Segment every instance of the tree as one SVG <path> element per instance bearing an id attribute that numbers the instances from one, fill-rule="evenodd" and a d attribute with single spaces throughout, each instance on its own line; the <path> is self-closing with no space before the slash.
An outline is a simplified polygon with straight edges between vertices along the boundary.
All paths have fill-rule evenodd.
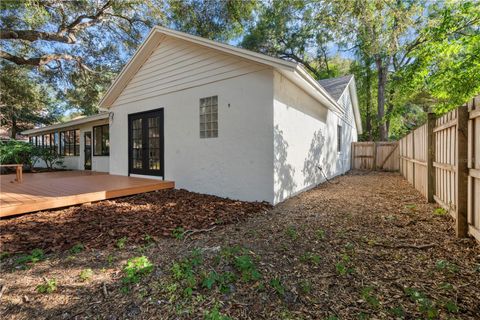
<path id="1" fill-rule="evenodd" d="M 214 0 L 168 0 L 167 19 L 174 29 L 197 35 L 206 38 L 224 42 L 236 37 L 241 36 L 246 26 L 252 21 L 253 17 L 252 13 L 258 5 L 258 0 L 226 0 L 222 1 Z"/>
<path id="2" fill-rule="evenodd" d="M 315 78 L 320 79 L 335 76 L 336 71 L 330 64 L 330 58 L 328 52 L 328 45 L 332 39 L 332 26 L 328 24 L 329 20 L 319 18 L 324 17 L 320 12 L 323 8 L 310 1 L 300 0 L 286 0 L 284 1 L 276 1 L 265 4 L 260 8 L 258 20 L 254 26 L 250 28 L 240 44 L 244 48 L 263 53 L 272 56 L 297 62 L 303 65 Z M 341 59 L 337 59 L 337 66 L 341 64 Z"/>
<path id="3" fill-rule="evenodd" d="M 55 93 L 50 85 L 42 83 L 40 79 L 35 79 L 28 69 L 21 67 L 16 67 L 10 64 L 0 64 L 0 103 L 1 125 L 6 126 L 11 128 L 11 135 L 12 139 L 16 138 L 18 132 L 32 128 L 34 124 L 49 124 L 56 119 L 61 110 L 51 107 L 55 105 Z"/>

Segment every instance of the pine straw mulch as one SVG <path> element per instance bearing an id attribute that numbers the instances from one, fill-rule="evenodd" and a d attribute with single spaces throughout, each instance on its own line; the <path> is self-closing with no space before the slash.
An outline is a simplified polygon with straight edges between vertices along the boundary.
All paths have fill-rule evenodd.
<path id="1" fill-rule="evenodd" d="M 203 319 L 206 313 L 217 311 L 232 318 L 247 319 L 456 319 L 477 319 L 480 312 L 480 246 L 473 239 L 455 239 L 453 221 L 449 216 L 434 213 L 436 206 L 429 204 L 400 175 L 388 173 L 371 173 L 342 176 L 291 199 L 262 214 L 253 214 L 245 220 L 189 236 L 185 239 L 161 238 L 150 240 L 129 238 L 125 249 L 112 248 L 105 237 L 105 247 L 95 242 L 84 251 L 75 255 L 70 252 L 53 253 L 27 270 L 19 270 L 15 265 L 15 257 L 4 259 L 0 282 L 6 286 L 0 305 L 0 317 L 15 319 L 91 319 Z M 122 269 L 127 259 L 139 255 L 146 255 L 156 268 L 137 284 L 124 287 Z M 192 270 L 195 281 L 191 296 L 186 295 L 188 284 L 172 276 L 173 262 L 185 262 L 195 247 L 202 258 Z M 241 256 L 248 256 L 261 276 L 256 280 L 242 280 L 235 260 Z M 232 273 L 236 278 L 228 284 L 228 290 L 219 290 L 218 282 L 209 289 L 202 286 L 203 280 L 214 271 L 218 274 Z M 34 289 L 45 278 L 57 280 L 57 290 L 50 294 L 38 294 Z M 86 282 L 79 281 L 79 272 L 87 268 L 92 268 L 93 278 Z M 119 237 L 128 231 L 116 232 L 117 224 L 105 228 Z M 47 232 L 44 237 L 56 237 Z"/>
<path id="2" fill-rule="evenodd" d="M 26 252 L 36 248 L 42 249 L 46 252 L 65 250 L 80 242 L 87 248 L 99 248 L 112 247 L 121 237 L 127 237 L 133 243 L 141 242 L 145 236 L 156 238 L 164 236 L 170 237 L 175 229 L 179 232 L 190 232 L 239 221 L 253 214 L 266 211 L 272 207 L 268 203 L 238 201 L 181 190 L 164 190 L 157 192 L 146 193 L 118 199 L 104 201 L 76 206 L 61 210 L 54 210 L 25 215 L 0 221 L 0 252 L 7 252 L 11 253 Z"/>

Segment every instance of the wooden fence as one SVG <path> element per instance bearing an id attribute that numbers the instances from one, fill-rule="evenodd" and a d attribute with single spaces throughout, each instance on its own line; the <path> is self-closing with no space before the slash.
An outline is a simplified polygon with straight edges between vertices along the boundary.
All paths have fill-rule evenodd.
<path id="1" fill-rule="evenodd" d="M 429 202 L 436 202 L 450 213 L 456 220 L 456 231 L 458 236 L 463 237 L 469 233 L 480 241 L 480 96 L 478 96 L 468 103 L 436 119 L 433 114 L 429 114 L 426 124 L 418 128 L 400 140 L 400 171 L 407 180 L 426 197 Z"/>
<path id="2" fill-rule="evenodd" d="M 398 142 L 354 142 L 352 145 L 352 169 L 369 170 L 399 171 L 399 155 Z"/>

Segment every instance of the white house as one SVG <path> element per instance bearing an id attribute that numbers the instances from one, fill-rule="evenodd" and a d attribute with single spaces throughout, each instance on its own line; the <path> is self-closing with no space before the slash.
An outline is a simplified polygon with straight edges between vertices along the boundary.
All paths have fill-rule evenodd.
<path id="1" fill-rule="evenodd" d="M 104 143 L 109 149 L 109 165 L 96 165 L 95 155 L 91 169 L 105 171 L 118 175 L 136 175 L 161 178 L 175 181 L 177 187 L 193 191 L 244 200 L 264 200 L 275 204 L 295 194 L 312 187 L 324 180 L 322 172 L 329 178 L 350 170 L 350 145 L 362 131 L 354 78 L 350 76 L 317 82 L 299 64 L 279 59 L 161 27 L 155 27 L 141 46 L 113 83 L 100 103 L 100 107 L 109 111 L 100 117 L 109 121 L 109 140 Z M 80 129 L 79 146 L 85 146 L 85 134 L 90 127 Z M 84 162 L 81 149 L 77 165 L 71 167 L 79 170 Z M 94 133 L 93 150 L 103 141 Z M 29 129 L 28 134 L 40 133 Z"/>

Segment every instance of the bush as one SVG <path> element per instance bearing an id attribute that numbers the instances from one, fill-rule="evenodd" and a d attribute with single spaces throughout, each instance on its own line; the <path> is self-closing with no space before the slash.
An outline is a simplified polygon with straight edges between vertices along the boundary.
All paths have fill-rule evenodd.
<path id="1" fill-rule="evenodd" d="M 58 166 L 63 166 L 63 158 L 59 155 L 57 151 L 49 148 L 42 148 L 31 144 L 27 142 L 12 140 L 0 142 L 0 164 L 22 164 L 31 170 L 39 160 L 43 160 L 48 169 L 52 169 Z"/>
<path id="2" fill-rule="evenodd" d="M 31 170 L 37 161 L 40 150 L 39 148 L 26 142 L 19 141 L 13 140 L 7 141 L 0 141 L 0 164 L 23 164 L 30 168 Z"/>

